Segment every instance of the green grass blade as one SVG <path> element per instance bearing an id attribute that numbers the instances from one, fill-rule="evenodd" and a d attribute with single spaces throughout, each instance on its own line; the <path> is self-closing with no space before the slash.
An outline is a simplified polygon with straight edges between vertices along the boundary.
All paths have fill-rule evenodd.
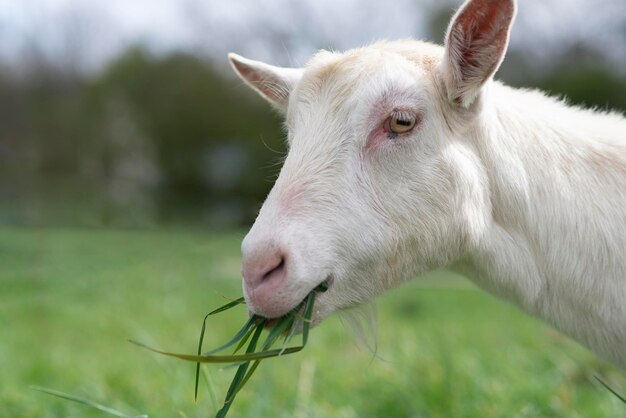
<path id="1" fill-rule="evenodd" d="M 47 388 L 38 386 L 30 386 L 31 389 L 54 396 L 88 406 L 92 408 L 111 415 L 122 418 L 131 418 L 131 416 L 119 411 L 114 409 L 84 398 L 76 396 L 52 389 Z"/>
<path id="2" fill-rule="evenodd" d="M 207 316 L 211 316 L 221 312 L 225 311 L 241 304 L 245 304 L 245 300 L 243 296 L 239 298 L 234 300 L 208 313 Z"/>
<path id="3" fill-rule="evenodd" d="M 316 291 L 323 293 L 327 291 L 329 289 L 329 285 L 328 281 L 325 281 L 319 284 L 315 290 Z"/>
<path id="4" fill-rule="evenodd" d="M 219 411 L 216 414 L 215 418 L 225 418 L 232 404 L 234 399 L 233 392 L 242 380 L 249 366 L 249 363 L 244 363 L 239 366 L 232 380 L 228 390 L 223 404 Z"/>
<path id="5" fill-rule="evenodd" d="M 240 366 L 236 375 L 232 382 L 231 386 L 227 392 L 226 398 L 226 402 L 232 401 L 237 387 L 238 387 L 245 374 L 246 370 L 249 366 L 249 362 Z M 246 350 L 246 354 L 254 353 L 263 330 L 263 325 L 265 322 L 264 320 L 261 325 L 257 327 L 254 333 Z"/>
<path id="6" fill-rule="evenodd" d="M 300 307 L 296 308 L 285 317 L 281 318 L 270 331 L 261 348 L 262 353 L 277 352 L 276 357 L 287 353 L 291 350 L 285 346 L 298 328 L 299 324 L 303 324 L 306 334 L 303 334 L 303 344 L 300 349 L 304 348 L 308 337 L 308 333 L 313 312 L 315 292 L 311 292 L 307 297 L 304 308 L 305 312 L 302 318 L 298 312 Z M 238 392 L 245 386 L 260 364 L 260 360 L 256 360 L 249 368 L 242 380 L 236 385 L 231 398 L 227 398 L 227 403 L 230 405 Z M 279 337 L 284 334 L 287 330 L 291 330 L 285 339 L 283 346 L 280 350 L 269 350 Z M 219 418 L 226 416 L 220 415 Z M 234 386 L 231 383 L 231 388 Z"/>
<path id="7" fill-rule="evenodd" d="M 273 326 L 261 347 L 261 351 L 265 351 L 270 348 L 273 343 L 285 332 L 288 330 L 295 316 L 295 312 L 291 312 L 287 317 L 282 318 Z"/>
<path id="8" fill-rule="evenodd" d="M 304 314 L 302 340 L 302 345 L 304 346 L 307 344 L 309 331 L 310 326 L 313 313 L 313 310 L 316 292 L 311 292 L 308 296 L 306 302 L 305 310 Z"/>
<path id="9" fill-rule="evenodd" d="M 291 326 L 290 332 L 289 333 L 285 338 L 281 350 L 285 350 L 297 331 L 303 324 L 303 318 L 299 315 L 295 315 L 297 316 Z"/>
<path id="10" fill-rule="evenodd" d="M 241 382 L 236 389 L 233 396 L 237 394 L 245 385 L 256 370 L 259 364 L 260 364 L 260 360 L 257 360 L 252 363 L 252 365 L 246 374 Z"/>
<path id="11" fill-rule="evenodd" d="M 198 342 L 198 355 L 202 354 L 202 343 L 204 340 L 204 333 L 206 329 L 206 322 L 208 317 L 227 310 L 232 308 L 245 302 L 244 297 L 239 297 L 241 298 L 236 299 L 231 302 L 212 311 L 205 315 L 204 319 L 202 322 L 202 329 L 200 332 L 200 338 Z M 200 363 L 196 363 L 196 372 L 194 390 L 194 400 L 197 401 L 198 399 L 198 385 L 200 381 Z M 213 351 L 215 352 L 219 351 L 229 346 L 228 343 L 223 346 L 216 349 Z M 233 339 L 233 344 L 238 340 L 234 339 L 237 338 L 238 334 Z M 245 328 L 250 321 L 248 321 L 244 327 Z"/>
<path id="12" fill-rule="evenodd" d="M 252 334 L 254 333 L 255 329 L 253 328 L 251 328 L 248 332 L 239 342 L 237 346 L 233 352 L 233 354 L 236 354 L 246 343 L 249 339 Z"/>
<path id="13" fill-rule="evenodd" d="M 597 376 L 594 376 L 595 379 L 603 386 L 624 403 L 626 404 L 626 398 L 621 395 L 617 393 L 617 391 L 612 388 L 605 382 Z"/>
<path id="14" fill-rule="evenodd" d="M 225 349 L 236 343 L 248 333 L 248 330 L 254 322 L 254 318 L 250 318 L 231 340 L 215 349 L 203 354 L 206 355 L 216 353 Z M 198 355 L 202 354 L 202 343 L 204 340 L 204 333 L 206 329 L 206 322 L 208 317 L 217 313 L 233 307 L 240 303 L 240 298 L 207 314 L 202 322 L 202 329 L 200 332 L 200 338 L 198 342 Z M 194 390 L 194 400 L 198 400 L 198 383 L 200 380 L 200 363 L 196 363 L 196 380 Z"/>
<path id="15" fill-rule="evenodd" d="M 253 316 L 247 321 L 241 329 L 237 332 L 233 338 L 226 343 L 214 349 L 202 354 L 205 356 L 213 354 L 223 350 L 233 345 L 243 338 L 247 334 L 250 329 L 255 323 L 257 320 L 257 318 Z"/>
<path id="16" fill-rule="evenodd" d="M 290 327 L 294 320 L 296 315 L 296 311 L 292 311 L 285 317 L 280 319 L 272 328 L 261 347 L 261 352 L 266 352 L 283 333 Z M 243 379 L 235 389 L 233 394 L 233 398 L 245 385 L 254 373 L 260 364 L 260 360 L 256 360 L 250 367 Z M 278 356 L 283 355 L 283 350 L 279 350 Z"/>
<path id="17" fill-rule="evenodd" d="M 245 376 L 249 363 L 240 365 L 235 375 L 227 392 L 223 406 L 217 413 L 215 418 L 225 418 L 234 400 L 236 394 L 236 390 Z M 259 339 L 262 332 L 265 321 L 258 323 L 245 354 L 253 353 L 255 350 Z"/>
<path id="18" fill-rule="evenodd" d="M 197 354 L 200 355 L 202 352 L 202 348 L 206 325 L 207 318 L 211 315 L 207 314 L 204 318 L 199 339 L 198 348 Z M 198 389 L 199 385 L 200 363 L 196 363 L 195 376 L 194 399 L 194 401 L 197 401 Z"/>
<path id="19" fill-rule="evenodd" d="M 164 355 L 177 358 L 188 361 L 204 363 L 226 364 L 231 363 L 240 363 L 269 358 L 276 357 L 279 355 L 281 350 L 277 349 L 264 352 L 259 352 L 234 355 L 214 355 L 202 356 L 168 352 L 152 348 L 144 344 L 129 339 L 129 342 L 145 349 Z M 290 347 L 285 350 L 284 354 L 290 354 L 301 351 L 305 346 L 297 346 L 295 347 Z"/>

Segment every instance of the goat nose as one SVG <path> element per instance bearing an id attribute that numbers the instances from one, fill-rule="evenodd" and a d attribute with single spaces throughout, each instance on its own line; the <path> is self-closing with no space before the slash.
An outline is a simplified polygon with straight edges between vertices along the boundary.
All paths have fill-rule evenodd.
<path id="1" fill-rule="evenodd" d="M 246 287 L 250 290 L 255 290 L 260 287 L 278 287 L 286 277 L 286 258 L 283 252 L 274 248 L 268 248 L 268 250 L 257 252 L 244 258 L 242 269 L 242 273 Z"/>

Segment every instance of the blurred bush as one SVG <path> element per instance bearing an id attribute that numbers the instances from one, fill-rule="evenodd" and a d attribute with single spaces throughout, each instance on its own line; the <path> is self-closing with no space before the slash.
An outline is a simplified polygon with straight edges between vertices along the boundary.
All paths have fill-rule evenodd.
<path id="1" fill-rule="evenodd" d="M 1 212 L 0 222 L 35 224 L 45 223 L 142 225 L 165 221 L 206 221 L 218 224 L 238 224 L 252 219 L 259 204 L 271 186 L 271 179 L 278 169 L 270 163 L 278 161 L 284 151 L 280 121 L 264 103 L 250 94 L 240 81 L 217 72 L 211 65 L 192 55 L 180 53 L 158 58 L 139 48 L 132 48 L 110 64 L 104 72 L 91 80 L 45 68 L 19 80 L 15 74 L 5 73 L 0 77 L 0 192 L 6 205 Z"/>

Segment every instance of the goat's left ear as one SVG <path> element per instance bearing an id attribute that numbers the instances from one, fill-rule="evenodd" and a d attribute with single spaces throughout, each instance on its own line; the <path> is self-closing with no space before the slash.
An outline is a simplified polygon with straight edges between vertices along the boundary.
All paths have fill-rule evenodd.
<path id="1" fill-rule="evenodd" d="M 481 88 L 493 75 L 499 67 L 504 57 L 508 43 L 510 30 L 516 13 L 516 0 L 468 0 L 457 12 L 451 22 L 447 32 L 445 44 L 445 52 L 442 71 L 449 101 L 467 108 L 472 104 L 479 94 Z"/>
<path id="2" fill-rule="evenodd" d="M 250 60 L 233 53 L 227 55 L 234 70 L 239 77 L 282 113 L 286 113 L 290 93 L 294 86 L 298 82 L 302 75 L 303 70 L 296 68 L 285 68 L 273 66 L 259 61 Z"/>

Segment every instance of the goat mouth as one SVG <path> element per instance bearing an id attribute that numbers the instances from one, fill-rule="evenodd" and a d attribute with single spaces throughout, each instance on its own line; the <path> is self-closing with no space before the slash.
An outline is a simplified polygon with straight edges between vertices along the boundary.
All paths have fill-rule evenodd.
<path id="1" fill-rule="evenodd" d="M 334 281 L 334 277 L 331 273 L 331 275 L 328 275 L 326 279 L 312 290 L 320 293 L 324 293 L 330 288 Z"/>
<path id="2" fill-rule="evenodd" d="M 318 285 L 299 303 L 292 309 L 283 315 L 279 317 L 271 318 L 266 318 L 264 328 L 269 329 L 273 328 L 275 324 L 291 313 L 295 311 L 299 315 L 303 315 L 306 304 L 307 296 L 312 292 L 316 293 L 315 297 L 317 298 L 317 293 L 325 293 L 331 286 L 334 281 L 334 277 L 330 274 L 325 280 Z"/>

